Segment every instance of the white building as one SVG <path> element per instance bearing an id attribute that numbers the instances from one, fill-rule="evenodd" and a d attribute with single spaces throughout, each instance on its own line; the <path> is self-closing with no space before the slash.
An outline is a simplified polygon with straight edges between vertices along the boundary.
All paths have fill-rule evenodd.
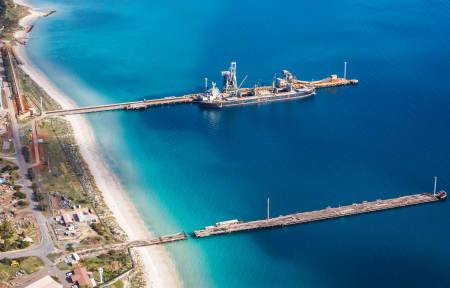
<path id="1" fill-rule="evenodd" d="M 25 287 L 26 288 L 63 288 L 63 285 L 60 284 L 54 280 L 48 275 L 35 282 Z"/>

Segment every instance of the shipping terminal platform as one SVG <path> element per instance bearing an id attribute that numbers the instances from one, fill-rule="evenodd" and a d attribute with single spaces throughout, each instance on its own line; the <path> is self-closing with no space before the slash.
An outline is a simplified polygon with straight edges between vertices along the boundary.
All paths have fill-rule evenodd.
<path id="1" fill-rule="evenodd" d="M 359 80 L 346 78 L 347 63 L 344 61 L 344 77 L 340 78 L 335 74 L 322 80 L 314 81 L 306 81 L 298 80 L 293 74 L 286 70 L 282 70 L 282 77 L 278 78 L 275 75 L 271 86 L 260 86 L 256 84 L 251 88 L 240 88 L 247 78 L 247 74 L 238 85 L 237 83 L 236 68 L 236 62 L 232 62 L 227 71 L 222 71 L 223 81 L 222 91 L 217 88 L 214 82 L 209 86 L 207 77 L 205 80 L 205 91 L 200 93 L 146 100 L 100 105 L 81 108 L 68 109 L 49 111 L 44 111 L 41 105 L 41 113 L 40 118 L 51 116 L 59 116 L 97 112 L 119 110 L 142 110 L 151 107 L 180 104 L 193 103 L 198 104 L 204 107 L 216 108 L 273 102 L 298 99 L 313 96 L 317 89 L 357 84 Z"/>

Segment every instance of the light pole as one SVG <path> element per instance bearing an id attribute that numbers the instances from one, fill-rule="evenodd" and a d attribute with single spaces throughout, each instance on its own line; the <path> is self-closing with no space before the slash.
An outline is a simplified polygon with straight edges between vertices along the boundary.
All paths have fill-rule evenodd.
<path id="1" fill-rule="evenodd" d="M 344 79 L 346 79 L 346 73 L 347 67 L 347 63 L 345 60 L 344 65 Z"/>
<path id="2" fill-rule="evenodd" d="M 435 179 L 434 184 L 434 189 L 433 196 L 436 196 L 436 192 L 437 180 L 437 176 L 435 176 L 434 179 Z"/>

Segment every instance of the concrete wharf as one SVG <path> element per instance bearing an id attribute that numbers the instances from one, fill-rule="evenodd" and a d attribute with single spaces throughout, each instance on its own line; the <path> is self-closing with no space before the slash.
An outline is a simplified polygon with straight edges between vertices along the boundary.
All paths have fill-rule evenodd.
<path id="1" fill-rule="evenodd" d="M 222 234 L 267 228 L 281 227 L 291 225 L 307 223 L 317 221 L 373 212 L 427 203 L 431 202 L 442 201 L 447 198 L 447 194 L 444 190 L 435 194 L 425 193 L 406 196 L 384 200 L 378 200 L 369 202 L 365 201 L 361 203 L 333 208 L 329 207 L 325 209 L 308 212 L 304 212 L 260 220 L 246 222 L 234 220 L 216 223 L 216 226 L 208 226 L 203 229 L 194 231 L 195 237 L 199 238 Z"/>

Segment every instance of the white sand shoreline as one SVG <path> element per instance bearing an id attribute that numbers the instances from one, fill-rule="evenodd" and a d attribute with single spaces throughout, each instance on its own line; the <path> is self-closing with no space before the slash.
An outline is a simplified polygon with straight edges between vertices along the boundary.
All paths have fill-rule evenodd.
<path id="1" fill-rule="evenodd" d="M 104 198 L 106 204 L 112 212 L 117 222 L 120 226 L 127 234 L 130 240 L 136 240 L 151 237 L 151 234 L 134 205 L 107 164 L 97 143 L 96 142 L 93 130 L 86 118 L 81 115 L 66 116 L 73 128 L 75 138 L 80 148 L 81 153 L 95 179 L 96 183 Z M 161 246 L 153 246 L 142 248 L 136 248 L 144 266 L 147 287 L 181 287 L 182 284 L 180 280 L 174 263 L 165 249 Z M 21 68 L 56 101 L 65 109 L 73 108 L 77 106 L 71 99 L 57 88 L 30 60 L 27 56 L 23 46 L 16 46 L 15 51 L 16 55 L 22 63 Z M 43 15 L 43 13 L 34 11 L 30 5 L 22 0 L 13 0 L 18 4 L 30 7 L 31 14 L 21 19 L 19 24 L 24 27 L 28 26 L 37 18 Z M 24 31 L 16 32 L 16 38 L 23 38 L 27 36 Z"/>

